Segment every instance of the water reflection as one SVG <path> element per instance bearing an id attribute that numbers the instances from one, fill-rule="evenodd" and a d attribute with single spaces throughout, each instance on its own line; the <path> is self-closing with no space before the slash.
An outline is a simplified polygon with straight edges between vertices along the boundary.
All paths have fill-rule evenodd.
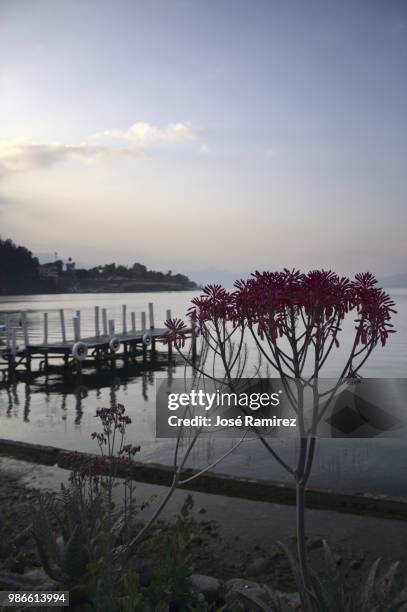
<path id="1" fill-rule="evenodd" d="M 62 421 L 66 421 L 69 404 L 73 398 L 75 413 L 74 425 L 79 426 L 86 410 L 91 406 L 102 402 L 106 405 L 113 406 L 122 401 L 122 396 L 128 394 L 129 385 L 141 384 L 140 393 L 144 402 L 155 402 L 155 377 L 158 372 L 170 381 L 174 375 L 176 367 L 176 361 L 159 360 L 141 364 L 128 365 L 119 369 L 89 372 L 78 375 L 60 375 L 49 371 L 32 373 L 26 372 L 19 372 L 18 377 L 7 383 L 0 384 L 0 417 L 4 415 L 9 418 L 22 419 L 24 423 L 30 423 L 33 397 L 40 397 L 45 405 L 52 405 L 52 413 L 59 412 Z M 38 419 L 38 414 L 34 414 L 34 420 Z M 106 390 L 108 401 L 106 403 Z"/>

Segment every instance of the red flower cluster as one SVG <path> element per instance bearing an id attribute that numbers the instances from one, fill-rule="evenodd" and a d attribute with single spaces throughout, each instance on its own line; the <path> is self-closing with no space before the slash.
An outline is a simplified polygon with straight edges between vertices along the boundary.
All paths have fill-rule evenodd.
<path id="1" fill-rule="evenodd" d="M 110 408 L 98 408 L 95 416 L 101 419 L 103 427 L 104 434 L 100 434 L 96 432 L 92 433 L 92 438 L 97 440 L 100 445 L 106 443 L 106 435 L 111 434 L 114 429 L 118 429 L 120 433 L 124 433 L 127 424 L 131 424 L 131 418 L 124 414 L 125 412 L 125 408 L 122 404 L 118 404 Z"/>
<path id="2" fill-rule="evenodd" d="M 192 299 L 193 306 L 190 307 L 187 314 L 191 320 L 201 326 L 209 321 L 221 320 L 224 321 L 234 321 L 236 313 L 234 295 L 219 285 L 208 285 L 203 290 L 203 294 L 199 297 Z"/>
<path id="3" fill-rule="evenodd" d="M 381 341 L 384 346 L 392 327 L 389 322 L 394 311 L 394 302 L 383 290 L 375 287 L 377 281 L 370 273 L 358 274 L 353 281 L 345 277 L 340 277 L 332 271 L 315 270 L 306 274 L 296 270 L 285 269 L 280 272 L 255 272 L 249 280 L 236 281 L 234 292 L 229 292 L 219 285 L 209 285 L 205 287 L 201 296 L 193 299 L 187 314 L 190 319 L 199 325 L 204 334 L 208 323 L 229 322 L 234 326 L 247 324 L 251 327 L 255 327 L 261 339 L 267 338 L 272 341 L 284 336 L 292 339 L 298 323 L 318 346 L 329 338 L 338 346 L 337 336 L 340 329 L 340 323 L 348 312 L 356 310 L 358 317 L 356 321 L 356 344 Z M 165 322 L 168 330 L 163 339 L 180 347 L 184 347 L 187 327 L 179 318 Z"/>
<path id="4" fill-rule="evenodd" d="M 397 313 L 394 309 L 395 304 L 387 293 L 382 289 L 374 286 L 378 283 L 372 274 L 368 273 L 356 274 L 355 280 L 352 284 L 352 306 L 357 310 L 358 316 L 356 320 L 358 332 L 357 343 L 366 344 L 371 341 L 376 342 L 380 339 L 382 346 L 385 345 L 390 333 L 395 333 L 395 330 L 391 329 L 394 326 L 389 322 L 393 313 Z"/>
<path id="5" fill-rule="evenodd" d="M 249 324 L 257 324 L 257 331 L 262 339 L 266 336 L 273 340 L 280 336 L 291 337 L 297 318 L 311 334 L 318 345 L 331 336 L 338 346 L 337 334 L 340 329 L 339 325 L 349 311 L 356 310 L 358 314 L 356 344 L 372 341 L 375 343 L 380 339 L 384 345 L 392 326 L 389 321 L 394 310 L 394 303 L 384 291 L 374 286 L 378 281 L 369 273 L 357 274 L 354 281 L 344 277 L 340 277 L 331 271 L 315 270 L 306 274 L 286 269 L 282 272 L 271 273 L 267 272 L 254 274 L 252 279 L 245 282 L 236 283 L 235 299 L 242 309 Z"/>
<path id="6" fill-rule="evenodd" d="M 140 446 L 136 446 L 129 444 L 125 445 L 124 445 L 120 452 L 120 457 L 119 459 L 121 464 L 123 464 L 128 465 L 133 464 L 135 455 L 139 452 L 140 452 L 141 447 Z"/>
<path id="7" fill-rule="evenodd" d="M 180 319 L 176 318 L 166 320 L 165 325 L 167 327 L 168 331 L 160 337 L 162 341 L 165 345 L 171 342 L 178 348 L 183 348 L 185 344 L 186 334 L 187 336 L 188 329 L 184 322 Z"/>
<path id="8" fill-rule="evenodd" d="M 273 341 L 282 336 L 290 336 L 293 332 L 297 320 L 301 320 L 304 326 L 318 343 L 331 334 L 336 334 L 338 330 L 338 322 L 343 319 L 350 306 L 350 291 L 351 283 L 348 279 L 339 277 L 331 271 L 312 271 L 308 274 L 304 274 L 296 270 L 285 270 L 281 272 L 256 272 L 251 279 L 245 282 L 236 283 L 238 301 L 243 307 L 249 325 L 257 325 L 257 330 L 262 340 L 266 335 Z"/>

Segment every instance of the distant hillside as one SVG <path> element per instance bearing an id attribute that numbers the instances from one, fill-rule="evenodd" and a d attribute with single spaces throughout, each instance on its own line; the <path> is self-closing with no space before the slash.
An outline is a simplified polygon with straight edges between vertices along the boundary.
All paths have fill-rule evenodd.
<path id="1" fill-rule="evenodd" d="M 197 285 L 186 276 L 178 273 L 174 274 L 170 270 L 166 273 L 147 269 L 145 265 L 136 262 L 131 266 L 118 265 L 114 263 L 90 268 L 76 268 L 75 262 L 70 259 L 66 262 L 58 260 L 41 265 L 36 257 L 26 248 L 15 244 L 10 240 L 0 240 L 0 294 L 45 293 L 88 292 L 127 292 L 174 291 L 196 289 Z"/>
<path id="2" fill-rule="evenodd" d="M 379 283 L 380 285 L 386 288 L 407 288 L 407 272 L 379 279 Z"/>

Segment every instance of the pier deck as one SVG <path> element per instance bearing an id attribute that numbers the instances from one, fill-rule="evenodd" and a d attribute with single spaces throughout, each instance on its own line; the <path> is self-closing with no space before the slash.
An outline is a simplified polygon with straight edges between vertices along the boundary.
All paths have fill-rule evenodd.
<path id="1" fill-rule="evenodd" d="M 163 326 L 155 327 L 153 303 L 148 303 L 148 312 L 142 312 L 138 315 L 132 311 L 129 319 L 126 305 L 122 305 L 121 322 L 109 319 L 107 309 L 94 306 L 94 335 L 81 333 L 81 313 L 78 309 L 72 319 L 73 338 L 69 340 L 65 322 L 65 314 L 62 308 L 59 312 L 59 341 L 55 339 L 55 332 L 50 339 L 48 313 L 43 312 L 43 341 L 31 341 L 30 336 L 30 328 L 27 312 L 20 312 L 19 325 L 12 325 L 7 314 L 2 333 L 5 337 L 4 348 L 0 348 L 0 372 L 3 376 L 13 374 L 22 367 L 31 372 L 31 360 L 40 360 L 40 368 L 47 368 L 49 358 L 62 359 L 65 368 L 76 367 L 80 372 L 82 362 L 88 366 L 92 362 L 98 367 L 102 363 L 115 367 L 117 359 L 134 360 L 140 352 L 138 348 L 141 344 L 143 359 L 145 360 L 148 350 L 154 358 L 157 343 L 163 340 L 163 336 L 167 330 Z M 191 337 L 192 357 L 196 358 L 196 335 L 192 325 L 187 334 Z M 172 345 L 168 343 L 167 348 L 169 360 L 172 356 Z M 171 310 L 166 310 L 166 320 L 171 319 Z M 121 331 L 115 330 L 120 325 Z M 139 325 L 135 327 L 137 318 Z"/>
<path id="2" fill-rule="evenodd" d="M 73 348 L 77 341 L 75 340 L 68 340 L 64 342 L 51 342 L 46 344 L 42 343 L 34 344 L 28 344 L 23 350 L 17 350 L 16 355 L 27 352 L 34 353 L 55 353 L 60 354 L 71 353 Z M 120 344 L 132 344 L 143 343 L 143 337 L 148 332 L 152 339 L 158 339 L 167 331 L 166 328 L 156 328 L 148 330 L 122 333 L 115 333 L 114 337 L 120 341 Z M 111 335 L 99 335 L 101 336 L 81 337 L 79 341 L 86 344 L 90 350 L 95 349 L 107 349 L 111 340 Z"/>

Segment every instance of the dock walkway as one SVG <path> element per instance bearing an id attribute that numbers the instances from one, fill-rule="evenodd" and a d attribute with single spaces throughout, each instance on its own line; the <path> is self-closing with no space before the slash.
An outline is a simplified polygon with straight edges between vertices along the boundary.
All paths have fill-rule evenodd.
<path id="1" fill-rule="evenodd" d="M 94 307 L 94 335 L 81 335 L 81 312 L 78 310 L 72 320 L 73 337 L 69 340 L 66 330 L 64 309 L 59 309 L 60 340 L 49 339 L 48 320 L 48 312 L 43 312 L 43 341 L 31 342 L 29 335 L 30 329 L 27 312 L 21 312 L 18 326 L 12 325 L 7 315 L 2 334 L 5 338 L 4 346 L 0 348 L 0 371 L 5 378 L 22 367 L 31 372 L 31 360 L 40 360 L 40 367 L 48 367 L 48 360 L 52 358 L 62 360 L 64 368 L 75 367 L 80 370 L 83 362 L 89 365 L 93 362 L 97 367 L 102 363 L 115 367 L 118 359 L 135 359 L 141 352 L 145 361 L 148 350 L 154 358 L 157 342 L 162 342 L 166 330 L 165 326 L 155 327 L 153 303 L 148 303 L 148 318 L 146 312 L 140 312 L 140 328 L 136 327 L 136 313 L 132 311 L 128 322 L 127 306 L 122 304 L 121 331 L 116 331 L 117 322 L 113 319 L 109 319 L 106 308 Z M 192 326 L 188 332 L 191 339 L 193 359 L 196 355 L 196 335 Z M 172 358 L 172 345 L 167 343 L 168 359 Z M 171 309 L 166 311 L 166 320 L 171 319 Z"/>
<path id="2" fill-rule="evenodd" d="M 163 336 L 167 330 L 166 328 L 156 328 L 148 330 L 122 333 L 115 333 L 114 336 L 122 345 L 128 344 L 143 343 L 144 336 L 148 333 L 152 340 L 156 340 Z M 24 350 L 32 352 L 43 352 L 63 354 L 67 352 L 71 353 L 77 341 L 73 340 L 68 340 L 64 342 L 51 342 L 46 344 L 42 343 L 36 344 L 29 344 Z M 99 335 L 101 336 L 83 337 L 78 341 L 85 343 L 89 350 L 94 349 L 99 349 L 108 348 L 113 337 L 109 335 Z M 21 352 L 17 350 L 17 355 Z"/>

